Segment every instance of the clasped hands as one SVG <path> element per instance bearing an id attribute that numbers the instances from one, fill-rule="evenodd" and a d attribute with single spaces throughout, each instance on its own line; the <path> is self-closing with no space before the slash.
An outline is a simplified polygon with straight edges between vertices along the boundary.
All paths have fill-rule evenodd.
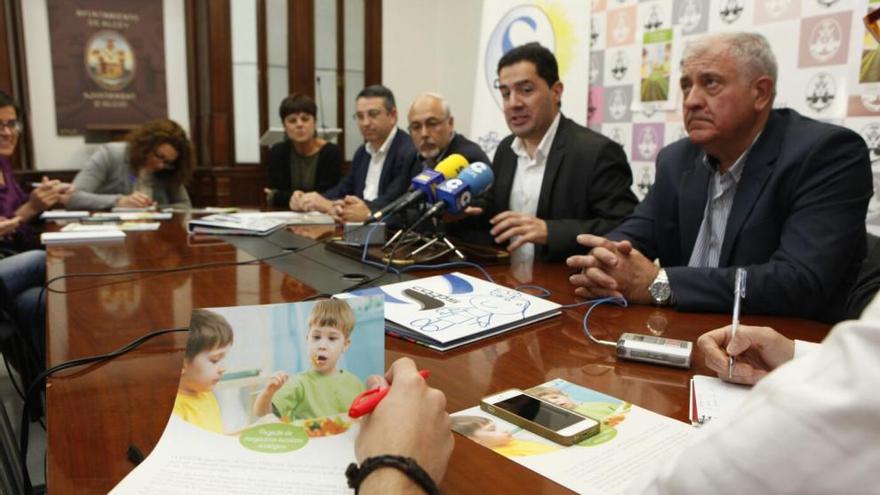
<path id="1" fill-rule="evenodd" d="M 653 302 L 648 289 L 659 271 L 659 267 L 631 245 L 630 241 L 614 241 L 598 236 L 587 234 L 582 234 L 577 237 L 577 243 L 590 249 L 589 254 L 569 257 L 566 262 L 569 267 L 581 269 L 579 273 L 570 276 L 569 281 L 577 287 L 575 293 L 584 298 L 612 297 L 625 297 L 630 303 L 647 304 Z"/>

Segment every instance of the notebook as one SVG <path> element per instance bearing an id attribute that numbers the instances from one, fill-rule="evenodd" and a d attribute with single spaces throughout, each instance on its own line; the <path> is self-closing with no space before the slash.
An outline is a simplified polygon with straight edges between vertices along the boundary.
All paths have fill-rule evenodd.
<path id="1" fill-rule="evenodd" d="M 87 231 L 59 232 L 44 233 L 40 235 L 40 240 L 42 244 L 47 245 L 81 243 L 113 242 L 122 242 L 125 238 L 126 234 L 118 229 L 113 230 Z"/>
<path id="2" fill-rule="evenodd" d="M 239 214 L 214 214 L 197 219 L 193 219 L 188 222 L 188 229 L 189 233 L 224 235 L 245 235 L 264 236 L 287 225 L 286 221 L 282 219 L 259 217 L 244 217 Z"/>
<path id="3" fill-rule="evenodd" d="M 700 375 L 696 375 L 691 379 L 690 396 L 690 411 L 689 416 L 692 423 L 696 426 L 702 425 L 713 419 L 721 418 L 728 415 L 744 401 L 752 387 L 729 383 L 718 378 Z"/>

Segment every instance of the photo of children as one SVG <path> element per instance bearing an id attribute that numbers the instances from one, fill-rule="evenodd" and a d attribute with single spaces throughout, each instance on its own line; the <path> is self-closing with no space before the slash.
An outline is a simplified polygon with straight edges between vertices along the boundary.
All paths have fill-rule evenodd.
<path id="1" fill-rule="evenodd" d="M 305 339 L 311 368 L 289 378 L 288 372 L 280 371 L 273 374 L 267 385 L 257 397 L 253 409 L 255 416 L 260 417 L 272 413 L 285 422 L 337 416 L 347 412 L 354 398 L 364 391 L 364 382 L 359 377 L 337 366 L 342 355 L 349 349 L 355 318 L 350 306 L 344 300 L 330 299 L 317 302 L 312 308 L 308 320 L 308 332 Z M 325 422 L 326 427 L 338 426 L 344 430 L 347 426 L 336 421 Z M 323 426 L 319 423 L 310 423 L 308 432 L 314 432 Z"/>
<path id="2" fill-rule="evenodd" d="M 189 336 L 186 345 L 180 383 L 173 408 L 173 413 L 188 422 L 212 432 L 225 433 L 219 404 L 213 392 L 213 388 L 221 379 L 225 371 L 223 360 L 233 344 L 233 332 L 227 321 L 221 316 L 211 311 L 196 309 L 192 313 Z"/>
<path id="3" fill-rule="evenodd" d="M 205 430 L 224 435 L 238 435 L 254 426 L 269 423 L 285 423 L 302 428 L 309 437 L 331 436 L 347 431 L 354 422 L 346 415 L 353 399 L 364 390 L 367 376 L 384 373 L 384 321 L 383 300 L 379 295 L 341 300 L 331 299 L 311 302 L 201 309 L 193 310 L 178 391 L 173 410 L 175 416 Z"/>
<path id="4" fill-rule="evenodd" d="M 457 432 L 486 447 L 506 457 L 518 457 L 542 454 L 559 450 L 560 446 L 555 446 L 551 442 L 541 443 L 525 439 L 514 438 L 511 431 L 498 427 L 495 421 L 486 417 L 473 415 L 455 415 L 450 418 L 453 431 Z"/>

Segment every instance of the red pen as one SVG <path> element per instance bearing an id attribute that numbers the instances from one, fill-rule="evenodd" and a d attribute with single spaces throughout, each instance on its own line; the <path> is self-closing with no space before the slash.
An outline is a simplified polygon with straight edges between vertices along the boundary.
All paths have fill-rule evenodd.
<path id="1" fill-rule="evenodd" d="M 380 386 L 363 392 L 354 399 L 348 413 L 350 418 L 357 418 L 363 416 L 372 412 L 379 403 L 388 393 L 390 387 Z M 418 372 L 426 381 L 430 375 L 430 370 L 424 369 Z"/>

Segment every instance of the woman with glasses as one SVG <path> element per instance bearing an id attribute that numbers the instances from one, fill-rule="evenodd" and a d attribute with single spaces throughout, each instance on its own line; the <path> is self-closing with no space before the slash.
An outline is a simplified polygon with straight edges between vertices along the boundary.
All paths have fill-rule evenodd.
<path id="1" fill-rule="evenodd" d="M 24 192 L 14 178 L 9 158 L 14 152 L 23 129 L 18 108 L 11 96 L 0 90 L 0 222 L 3 226 L 3 234 L 0 234 L 0 249 L 16 252 L 38 247 L 37 237 L 28 223 L 38 218 L 43 211 L 52 207 L 66 198 L 69 193 L 58 180 L 50 180 L 46 177 L 28 194 Z M 14 228 L 10 228 L 10 222 L 14 222 Z"/>
<path id="2" fill-rule="evenodd" d="M 279 108 L 279 114 L 285 130 L 287 139 L 271 147 L 268 153 L 268 186 L 265 190 L 268 206 L 288 207 L 292 195 L 299 196 L 306 192 L 314 191 L 321 193 L 337 184 L 341 177 L 342 154 L 338 146 L 316 136 L 316 120 L 317 108 L 315 103 L 309 96 L 294 94 L 284 99 Z"/>
<path id="3" fill-rule="evenodd" d="M 125 142 L 105 144 L 98 149 L 76 176 L 73 183 L 74 191 L 66 203 L 67 209 L 106 210 L 114 207 L 127 208 L 145 208 L 153 206 L 189 208 L 192 204 L 184 186 L 191 176 L 194 165 L 194 154 L 192 145 L 183 129 L 175 122 L 164 118 L 145 123 L 131 132 Z"/>

